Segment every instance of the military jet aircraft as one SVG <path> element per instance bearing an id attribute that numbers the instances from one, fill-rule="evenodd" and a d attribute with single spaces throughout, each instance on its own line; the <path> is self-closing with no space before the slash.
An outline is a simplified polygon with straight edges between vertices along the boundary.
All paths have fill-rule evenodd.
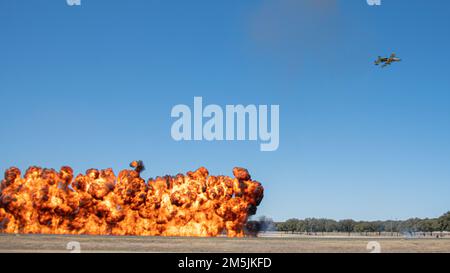
<path id="1" fill-rule="evenodd" d="M 378 56 L 378 59 L 375 61 L 375 65 L 379 66 L 377 65 L 383 64 L 382 67 L 383 68 L 390 65 L 395 62 L 399 62 L 402 60 L 399 58 L 397 58 L 395 53 L 392 53 L 390 57 L 389 58 L 385 57 Z"/>

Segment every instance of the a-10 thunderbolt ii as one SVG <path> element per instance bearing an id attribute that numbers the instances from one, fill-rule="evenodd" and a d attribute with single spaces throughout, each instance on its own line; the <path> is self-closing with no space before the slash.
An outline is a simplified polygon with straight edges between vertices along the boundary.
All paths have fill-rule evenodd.
<path id="1" fill-rule="evenodd" d="M 390 57 L 389 58 L 385 57 L 378 56 L 378 59 L 375 61 L 375 65 L 379 66 L 377 65 L 383 64 L 382 67 L 383 68 L 390 65 L 395 62 L 399 62 L 402 60 L 399 58 L 397 58 L 395 53 L 392 53 Z"/>

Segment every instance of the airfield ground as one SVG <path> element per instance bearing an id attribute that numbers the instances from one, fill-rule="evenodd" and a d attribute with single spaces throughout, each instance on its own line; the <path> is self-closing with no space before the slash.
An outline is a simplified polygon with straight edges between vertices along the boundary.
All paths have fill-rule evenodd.
<path id="1" fill-rule="evenodd" d="M 110 236 L 92 236 L 84 235 L 80 236 L 62 235 L 22 235 L 0 234 L 0 252 L 70 252 L 70 242 L 79 242 L 81 252 L 220 252 L 237 252 L 241 253 L 258 252 L 264 253 L 271 252 L 325 253 L 370 252 L 367 248 L 367 244 L 372 241 L 377 241 L 381 248 L 381 252 L 399 252 L 404 253 L 427 252 L 445 252 L 450 253 L 450 238 L 422 238 L 418 239 L 393 237 L 393 238 L 356 237 L 356 238 L 342 236 L 338 237 L 271 237 L 249 238 L 228 238 L 224 237 L 212 238 L 161 237 Z"/>

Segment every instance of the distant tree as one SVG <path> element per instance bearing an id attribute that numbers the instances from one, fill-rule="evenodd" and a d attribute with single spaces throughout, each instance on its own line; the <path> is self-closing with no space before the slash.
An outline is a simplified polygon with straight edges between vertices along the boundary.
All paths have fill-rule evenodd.
<path id="1" fill-rule="evenodd" d="M 297 220 L 296 225 L 295 231 L 298 232 L 305 232 L 307 231 L 306 220 Z"/>
<path id="2" fill-rule="evenodd" d="M 422 232 L 431 232 L 439 230 L 439 223 L 437 219 L 429 219 L 427 218 L 420 221 L 419 220 L 418 226 L 418 230 Z"/>
<path id="3" fill-rule="evenodd" d="M 355 221 L 351 219 L 346 219 L 338 222 L 339 228 L 339 229 L 341 232 L 345 232 L 349 234 L 354 231 L 355 223 Z"/>
<path id="4" fill-rule="evenodd" d="M 304 221 L 304 230 L 309 233 L 316 232 L 316 223 L 315 219 L 311 218 L 306 218 Z"/>
<path id="5" fill-rule="evenodd" d="M 276 225 L 276 229 L 277 231 L 288 232 L 288 230 L 286 222 L 279 222 L 274 225 Z"/>
<path id="6" fill-rule="evenodd" d="M 418 231 L 419 231 L 419 224 L 421 220 L 422 219 L 416 218 L 411 218 L 404 221 L 402 222 L 400 226 L 400 230 L 401 232 L 414 233 Z"/>
<path id="7" fill-rule="evenodd" d="M 291 232 L 293 233 L 297 231 L 297 224 L 299 220 L 294 218 L 292 219 L 290 219 L 286 221 L 286 227 L 287 231 Z"/>
<path id="8" fill-rule="evenodd" d="M 327 221 L 329 220 L 322 218 L 321 219 L 317 219 L 316 222 L 317 222 L 316 225 L 317 231 L 315 232 L 319 232 L 323 233 L 326 232 L 327 228 Z"/>
<path id="9" fill-rule="evenodd" d="M 400 230 L 401 221 L 397 221 L 390 220 L 382 222 L 384 231 L 389 232 L 398 233 Z"/>
<path id="10" fill-rule="evenodd" d="M 441 231 L 450 231 L 450 211 L 439 217 L 438 222 L 439 227 Z"/>
<path id="11" fill-rule="evenodd" d="M 377 232 L 379 236 L 380 234 L 381 236 L 381 234 L 385 229 L 384 230 L 384 225 L 382 221 L 374 221 L 369 223 L 370 227 L 370 228 L 372 232 Z"/>
<path id="12" fill-rule="evenodd" d="M 377 232 L 379 235 L 383 232 L 390 232 L 394 233 L 404 232 L 408 233 L 442 231 L 450 231 L 450 211 L 438 218 L 429 219 L 411 218 L 404 221 L 395 221 L 391 220 L 385 221 L 356 221 L 349 219 L 338 221 L 322 218 L 307 218 L 303 220 L 294 218 L 280 223 L 275 223 L 269 218 L 259 219 L 258 224 L 272 226 L 278 231 L 291 232 L 304 232 L 308 233 L 327 232 L 333 232 L 335 231 L 348 233 L 355 232 L 361 233 Z"/>
<path id="13" fill-rule="evenodd" d="M 355 223 L 354 228 L 354 232 L 363 233 L 371 232 L 370 231 L 370 224 L 367 222 L 362 221 L 360 222 Z"/>
<path id="14" fill-rule="evenodd" d="M 327 219 L 325 225 L 325 231 L 327 232 L 331 232 L 338 231 L 338 224 L 335 220 Z"/>

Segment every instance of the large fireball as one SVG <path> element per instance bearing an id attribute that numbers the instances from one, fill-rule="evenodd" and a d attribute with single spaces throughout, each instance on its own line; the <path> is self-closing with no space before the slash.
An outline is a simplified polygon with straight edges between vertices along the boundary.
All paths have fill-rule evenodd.
<path id="1" fill-rule="evenodd" d="M 141 161 L 134 161 L 130 165 L 135 170 L 123 170 L 116 176 L 112 169 L 99 170 L 95 169 L 88 170 L 85 175 L 80 174 L 74 178 L 73 171 L 70 167 L 62 167 L 59 172 L 52 169 L 44 169 L 37 167 L 30 167 L 22 177 L 19 169 L 13 167 L 7 170 L 0 186 L 0 232 L 9 233 L 75 234 L 110 235 L 201 236 L 215 236 L 224 233 L 231 237 L 244 236 L 244 227 L 249 216 L 256 212 L 256 208 L 262 200 L 264 189 L 260 183 L 252 180 L 247 170 L 237 167 L 233 169 L 234 178 L 226 176 L 210 176 L 207 169 L 202 167 L 185 175 L 166 176 L 146 181 L 139 176 L 144 167 Z"/>

